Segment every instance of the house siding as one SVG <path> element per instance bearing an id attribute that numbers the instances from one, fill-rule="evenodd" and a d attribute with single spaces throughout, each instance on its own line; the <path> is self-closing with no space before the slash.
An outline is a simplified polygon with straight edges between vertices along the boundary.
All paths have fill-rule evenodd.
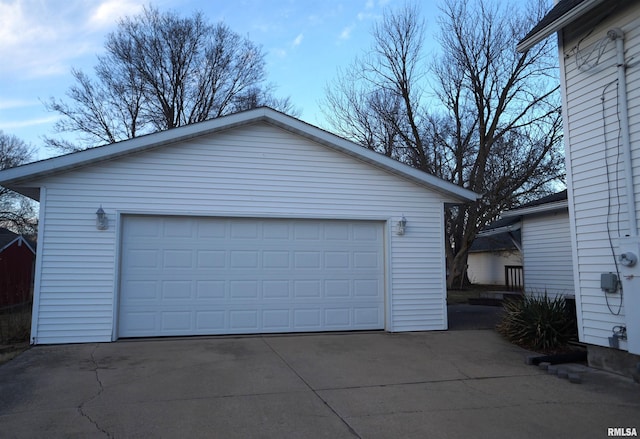
<path id="1" fill-rule="evenodd" d="M 617 272 L 614 253 L 618 238 L 629 234 L 622 153 L 618 120 L 616 48 L 614 41 L 609 41 L 594 67 L 580 70 L 576 64 L 576 46 L 582 56 L 587 54 L 596 42 L 604 38 L 610 29 L 620 27 L 625 34 L 626 60 L 637 59 L 640 43 L 640 3 L 628 2 L 603 21 L 606 11 L 600 10 L 564 29 L 559 44 L 561 66 L 565 86 L 563 99 L 570 211 L 574 258 L 574 273 L 580 338 L 582 342 L 609 347 L 608 337 L 612 335 L 612 327 L 625 324 L 625 311 L 620 294 L 605 294 L 600 287 L 600 273 Z M 640 106 L 637 101 L 640 94 L 640 71 L 632 61 L 626 73 L 632 146 L 640 140 Z M 635 193 L 639 193 L 640 175 L 640 149 L 633 148 Z M 623 341 L 621 348 L 626 349 Z M 610 7 L 606 3 L 602 8 Z"/>
<path id="2" fill-rule="evenodd" d="M 522 258 L 519 251 L 513 250 L 505 250 L 503 251 L 495 251 L 491 252 L 487 251 L 477 252 L 470 253 L 468 257 L 468 267 L 467 271 L 470 282 L 474 284 L 489 285 L 506 285 L 505 272 L 505 266 L 523 266 Z"/>
<path id="3" fill-rule="evenodd" d="M 524 265 L 524 283 L 525 291 L 529 293 L 546 293 L 551 297 L 558 295 L 574 295 L 572 254 L 571 247 L 571 238 L 568 212 L 556 212 L 556 213 L 526 216 L 523 220 L 522 231 L 522 242 Z"/>
<path id="4" fill-rule="evenodd" d="M 36 182 L 46 188 L 46 220 L 41 226 L 42 251 L 37 284 L 40 290 L 33 333 L 38 344 L 76 342 L 111 341 L 115 336 L 114 325 L 117 309 L 120 215 L 137 213 L 208 216 L 386 220 L 387 310 L 386 330 L 397 331 L 446 329 L 443 217 L 444 201 L 451 201 L 439 193 L 267 123 L 257 123 L 83 168 Z M 102 231 L 95 229 L 95 211 L 101 206 L 109 217 L 109 229 Z M 398 237 L 394 225 L 404 213 L 408 223 L 406 234 Z"/>

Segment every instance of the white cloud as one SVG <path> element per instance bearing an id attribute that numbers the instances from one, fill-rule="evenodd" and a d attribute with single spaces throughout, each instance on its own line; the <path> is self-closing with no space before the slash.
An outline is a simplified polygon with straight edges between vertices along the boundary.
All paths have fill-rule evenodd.
<path id="1" fill-rule="evenodd" d="M 27 77 L 40 77 L 64 74 L 68 74 L 71 66 L 81 64 L 78 60 L 85 55 L 91 57 L 90 63 L 95 62 L 94 55 L 102 50 L 105 34 L 116 25 L 117 20 L 124 15 L 139 13 L 143 2 L 134 0 L 103 0 L 99 2 L 88 0 L 47 1 L 37 0 L 0 0 L 0 59 L 9 61 L 0 64 L 0 77 L 7 75 Z"/>
<path id="2" fill-rule="evenodd" d="M 93 11 L 93 12 L 89 18 L 88 25 L 103 29 L 108 28 L 112 26 L 121 18 L 125 16 L 138 14 L 142 9 L 142 5 L 140 2 L 133 0 L 107 0 L 100 3 Z"/>
<path id="3" fill-rule="evenodd" d="M 304 37 L 302 33 L 295 38 L 292 44 L 293 47 L 295 47 L 299 46 L 302 42 Z"/>
<path id="4" fill-rule="evenodd" d="M 121 18 L 128 15 L 135 15 L 141 12 L 143 7 L 140 1 L 132 0 L 106 0 L 98 4 L 89 18 L 88 24 L 101 29 L 108 28 L 112 26 Z"/>
<path id="5" fill-rule="evenodd" d="M 340 34 L 339 37 L 340 40 L 346 40 L 350 39 L 352 31 L 353 31 L 354 27 L 354 25 L 350 25 L 350 26 L 345 27 Z"/>
<path id="6" fill-rule="evenodd" d="M 37 102 L 24 99 L 6 99 L 0 98 L 0 111 L 20 108 L 29 107 L 34 105 L 39 103 Z"/>
<path id="7" fill-rule="evenodd" d="M 287 56 L 287 52 L 285 49 L 277 48 L 271 51 L 276 57 L 280 58 L 284 58 Z"/>
<path id="8" fill-rule="evenodd" d="M 51 124 L 58 120 L 58 116 L 51 116 L 45 117 L 32 119 L 13 121 L 8 121 L 0 123 L 0 130 L 7 130 L 5 131 L 15 130 L 21 128 L 25 128 L 47 124 Z"/>

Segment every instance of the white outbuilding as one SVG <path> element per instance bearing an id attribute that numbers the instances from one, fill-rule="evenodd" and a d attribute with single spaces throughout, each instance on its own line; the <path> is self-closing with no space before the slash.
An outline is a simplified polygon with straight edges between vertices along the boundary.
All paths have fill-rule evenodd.
<path id="1" fill-rule="evenodd" d="M 270 108 L 261 108 L 0 171 L 0 184 L 40 202 L 40 212 L 31 340 L 33 344 L 103 342 L 132 337 L 359 330 L 417 331 L 447 329 L 445 266 L 444 205 L 475 200 L 476 194 L 388 158 Z"/>

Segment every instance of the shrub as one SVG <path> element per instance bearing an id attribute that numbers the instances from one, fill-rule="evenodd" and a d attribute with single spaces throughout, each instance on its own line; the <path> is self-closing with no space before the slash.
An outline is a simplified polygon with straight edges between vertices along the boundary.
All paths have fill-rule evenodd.
<path id="1" fill-rule="evenodd" d="M 565 299 L 562 295 L 550 300 L 546 293 L 542 295 L 526 295 L 520 300 L 505 301 L 503 318 L 497 327 L 498 331 L 510 341 L 518 345 L 531 350 L 545 352 L 551 352 L 559 350 L 567 346 L 568 342 L 577 338 L 577 326 L 575 309 L 567 304 Z"/>

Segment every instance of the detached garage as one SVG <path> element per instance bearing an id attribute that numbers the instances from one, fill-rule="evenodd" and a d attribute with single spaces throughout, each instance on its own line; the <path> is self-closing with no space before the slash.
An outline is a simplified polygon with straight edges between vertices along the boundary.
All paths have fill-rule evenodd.
<path id="1" fill-rule="evenodd" d="M 262 108 L 1 171 L 0 184 L 41 202 L 32 329 L 32 344 L 112 341 L 124 337 L 139 337 L 383 329 L 389 331 L 441 330 L 447 328 L 443 219 L 445 204 L 469 202 L 475 194 L 366 149 L 272 109 Z"/>

